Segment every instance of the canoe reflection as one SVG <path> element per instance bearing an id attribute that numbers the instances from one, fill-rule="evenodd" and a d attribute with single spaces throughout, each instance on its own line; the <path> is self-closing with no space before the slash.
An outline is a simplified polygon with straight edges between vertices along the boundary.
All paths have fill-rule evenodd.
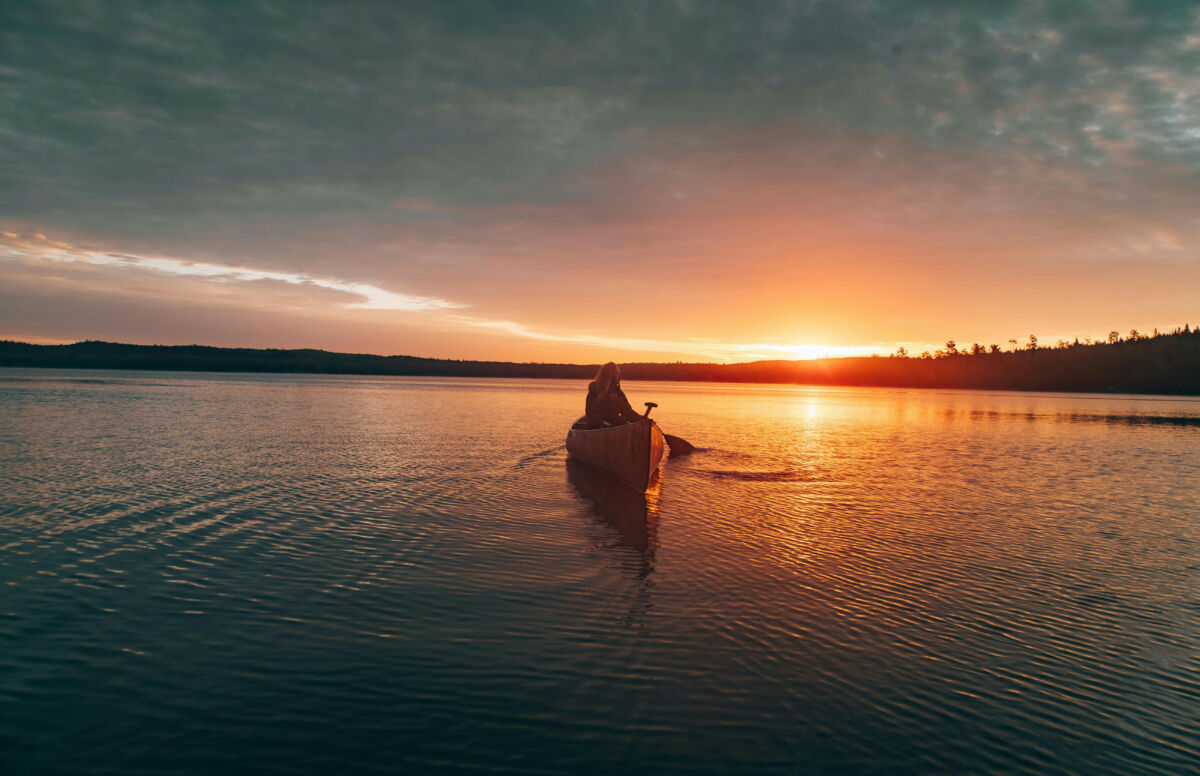
<path id="1" fill-rule="evenodd" d="M 593 506 L 593 512 L 610 528 L 617 546 L 635 550 L 641 558 L 643 576 L 653 570 L 654 555 L 657 548 L 657 529 L 660 483 L 655 481 L 647 492 L 640 493 L 600 472 L 574 460 L 567 459 L 567 478 L 580 495 Z"/>

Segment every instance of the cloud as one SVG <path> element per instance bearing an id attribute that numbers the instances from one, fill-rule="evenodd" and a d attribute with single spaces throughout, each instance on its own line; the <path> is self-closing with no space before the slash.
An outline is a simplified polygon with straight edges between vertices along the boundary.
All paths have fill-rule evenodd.
<path id="1" fill-rule="evenodd" d="M 934 148 L 1028 149 L 1103 165 L 1109 155 L 1093 138 L 1132 139 L 1141 155 L 1197 169 L 1200 149 L 1185 132 L 1198 121 L 1196 19 L 1188 4 L 1102 2 L 1079 14 L 1071 4 L 1031 2 L 963 3 L 649 4 L 640 3 L 504 4 L 410 4 L 346 3 L 282 15 L 272 3 L 241 2 L 236 9 L 205 4 L 115 3 L 80 11 L 74 2 L 7 5 L 0 91 L 3 98 L 0 211 L 42 221 L 51 209 L 66 209 L 82 219 L 117 216 L 132 227 L 169 232 L 187 227 L 173 218 L 289 218 L 349 209 L 382 210 L 405 197 L 452 205 L 523 201 L 548 204 L 580 196 L 566 172 L 638 151 L 641 135 L 668 127 L 748 126 L 795 120 L 867 134 L 901 134 Z M 1113 95 L 1123 100 L 1124 110 L 1110 110 Z"/>
<path id="2" fill-rule="evenodd" d="M 633 338 L 610 337 L 591 334 L 557 334 L 538 331 L 516 322 L 479 320 L 459 315 L 460 320 L 470 325 L 533 339 L 559 343 L 595 346 L 610 350 L 667 354 L 686 353 L 693 357 L 724 362 L 738 362 L 776 358 L 780 359 L 805 360 L 831 357 L 862 356 L 890 352 L 889 348 L 900 343 L 877 343 L 865 346 L 804 345 L 773 343 L 740 344 L 694 339 L 673 341 Z"/>
<path id="3" fill-rule="evenodd" d="M 297 286 L 310 286 L 344 293 L 360 299 L 344 305 L 351 309 L 418 311 L 457 309 L 465 305 L 443 299 L 431 298 L 393 292 L 367 283 L 317 277 L 301 274 L 159 257 L 144 257 L 77 248 L 63 242 L 52 241 L 39 233 L 18 234 L 10 232 L 0 232 L 0 258 L 19 259 L 39 259 L 47 262 L 119 267 L 123 271 L 133 270 L 170 276 L 202 278 L 225 282 L 275 281 Z"/>

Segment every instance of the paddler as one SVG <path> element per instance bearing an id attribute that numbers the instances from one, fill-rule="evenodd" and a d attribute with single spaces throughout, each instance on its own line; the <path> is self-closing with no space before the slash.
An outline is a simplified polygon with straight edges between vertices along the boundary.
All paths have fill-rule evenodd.
<path id="1" fill-rule="evenodd" d="M 589 428 L 598 428 L 606 423 L 610 425 L 620 425 L 642 421 L 644 417 L 633 409 L 620 386 L 621 373 L 617 364 L 610 362 L 601 366 L 594 380 L 589 384 L 585 407 L 586 421 Z"/>

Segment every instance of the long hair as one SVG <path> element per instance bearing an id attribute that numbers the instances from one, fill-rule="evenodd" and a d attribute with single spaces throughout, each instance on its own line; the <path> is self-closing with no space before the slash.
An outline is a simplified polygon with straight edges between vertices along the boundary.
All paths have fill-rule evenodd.
<path id="1" fill-rule="evenodd" d="M 621 378 L 619 367 L 614 362 L 608 362 L 600 367 L 594 379 L 589 385 L 589 393 L 597 397 L 606 395 L 612 391 L 614 387 L 619 386 L 620 376 Z"/>

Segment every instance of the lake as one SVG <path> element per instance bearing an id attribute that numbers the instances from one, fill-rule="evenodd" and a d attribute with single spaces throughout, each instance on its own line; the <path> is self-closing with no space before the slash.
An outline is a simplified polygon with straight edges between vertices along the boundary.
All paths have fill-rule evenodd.
<path id="1" fill-rule="evenodd" d="M 0 771 L 7 773 L 747 773 L 874 774 L 987 773 L 1178 774 L 1200 770 L 1200 400 L 1184 398 L 627 382 L 633 406 L 656 400 L 661 427 L 702 449 L 666 463 L 648 495 L 632 493 L 565 459 L 565 430 L 582 411 L 585 383 L 560 381 L 28 370 L 0 368 Z"/>

